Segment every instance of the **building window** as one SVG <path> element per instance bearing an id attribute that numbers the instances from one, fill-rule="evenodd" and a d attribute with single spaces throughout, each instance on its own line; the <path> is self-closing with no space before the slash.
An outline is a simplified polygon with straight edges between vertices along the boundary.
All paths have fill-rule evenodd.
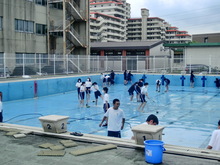
<path id="1" fill-rule="evenodd" d="M 35 62 L 35 54 L 24 54 L 24 63 L 27 64 L 34 64 Z M 16 53 L 16 64 L 23 64 L 23 53 Z"/>
<path id="2" fill-rule="evenodd" d="M 183 55 L 181 54 L 177 55 L 174 55 L 174 63 L 182 63 L 183 61 Z"/>
<path id="3" fill-rule="evenodd" d="M 204 43 L 208 43 L 208 37 L 205 37 L 204 39 Z"/>
<path id="4" fill-rule="evenodd" d="M 62 11 L 63 7 L 63 3 L 62 2 L 60 3 L 54 3 L 50 4 L 51 9 L 52 8 L 61 9 Z"/>
<path id="5" fill-rule="evenodd" d="M 40 5 L 45 6 L 47 5 L 47 0 L 35 0 L 35 3 Z"/>
<path id="6" fill-rule="evenodd" d="M 36 34 L 45 35 L 46 35 L 47 31 L 46 29 L 46 25 L 40 24 L 36 24 Z"/>
<path id="7" fill-rule="evenodd" d="M 48 64 L 48 54 L 36 54 L 36 60 L 37 58 L 36 62 L 39 64 L 39 63 L 44 64 Z"/>
<path id="8" fill-rule="evenodd" d="M 0 17 L 0 30 L 4 29 L 3 28 L 3 17 Z"/>
<path id="9" fill-rule="evenodd" d="M 15 19 L 15 31 L 24 32 L 33 33 L 34 31 L 34 22 L 33 21 L 29 21 L 23 20 Z"/>
<path id="10" fill-rule="evenodd" d="M 16 64 L 22 64 L 23 62 L 23 54 L 17 54 L 16 52 Z"/>

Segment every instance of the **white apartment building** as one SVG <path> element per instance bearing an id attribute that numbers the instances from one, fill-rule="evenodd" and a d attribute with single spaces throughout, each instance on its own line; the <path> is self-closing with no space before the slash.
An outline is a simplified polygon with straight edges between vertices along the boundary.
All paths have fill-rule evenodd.
<path id="1" fill-rule="evenodd" d="M 141 9 L 141 18 L 130 18 L 130 4 L 127 3 L 126 0 L 111 0 L 113 1 L 105 0 L 90 0 L 90 42 L 113 42 L 136 41 L 143 41 L 150 40 L 155 41 L 162 40 L 168 43 L 186 43 L 191 41 L 191 36 L 185 31 L 179 31 L 177 27 L 177 29 L 173 29 L 169 23 L 165 22 L 165 20 L 158 17 L 149 17 L 149 10 L 145 8 Z"/>
<path id="2" fill-rule="evenodd" d="M 126 0 L 111 0 L 113 1 L 105 0 L 90 0 L 90 38 L 91 42 L 119 42 L 126 41 L 127 33 L 126 35 L 127 27 L 127 19 L 130 18 L 130 4 L 127 3 Z"/>
<path id="3" fill-rule="evenodd" d="M 34 66 L 38 65 L 39 57 L 44 58 L 42 66 L 49 65 L 54 62 L 49 60 L 49 54 L 58 54 L 62 56 L 69 54 L 85 55 L 89 55 L 89 0 L 15 0 L 0 0 L 0 68 L 9 68 L 12 72 L 15 67 L 23 64 L 22 58 L 24 57 L 30 60 L 25 61 L 26 65 Z"/>
<path id="4" fill-rule="evenodd" d="M 125 20 L 113 16 L 107 15 L 101 13 L 95 12 L 91 13 L 90 14 L 90 38 L 91 42 L 117 42 L 126 41 L 126 21 L 123 21 Z"/>
<path id="5" fill-rule="evenodd" d="M 166 43 L 171 43 L 175 44 L 180 43 L 190 43 L 188 42 L 192 41 L 192 36 L 187 33 L 189 32 L 185 31 L 181 31 L 177 29 L 179 28 L 175 27 L 170 27 L 172 26 L 166 28 Z"/>
<path id="6" fill-rule="evenodd" d="M 171 25 L 164 20 L 158 17 L 149 17 L 149 10 L 144 8 L 142 10 L 141 8 L 141 13 L 142 17 L 140 18 L 132 18 L 128 19 L 127 32 L 127 41 L 142 41 L 151 40 L 155 41 L 159 40 L 163 40 L 168 43 L 187 43 L 191 41 L 191 35 L 188 34 L 187 31 L 179 31 L 177 27 L 171 27 Z"/>

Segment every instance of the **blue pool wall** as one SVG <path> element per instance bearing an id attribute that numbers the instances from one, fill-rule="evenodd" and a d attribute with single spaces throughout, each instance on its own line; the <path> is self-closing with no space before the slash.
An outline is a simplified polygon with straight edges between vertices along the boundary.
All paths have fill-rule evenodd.
<path id="1" fill-rule="evenodd" d="M 101 80 L 100 75 L 90 75 L 88 76 L 72 77 L 58 78 L 38 79 L 32 80 L 28 80 L 9 82 L 1 82 L 0 85 L 0 90 L 3 94 L 3 101 L 10 101 L 24 99 L 34 98 L 35 96 L 35 82 L 37 85 L 37 95 L 38 97 L 56 94 L 61 93 L 68 92 L 76 90 L 76 89 L 75 85 L 79 77 L 80 78 L 84 81 L 89 77 L 92 79 L 92 82 L 96 82 L 100 85 L 99 86 L 101 90 Z M 216 78 L 220 78 L 220 76 L 205 76 L 206 80 L 205 79 L 205 85 L 203 79 L 202 81 L 203 76 L 197 75 L 196 76 L 195 83 L 195 87 L 215 87 L 215 83 L 214 82 Z M 165 75 L 166 78 L 170 79 L 171 83 L 170 82 L 170 86 L 182 86 L 182 81 L 181 79 L 182 75 Z M 162 75 L 158 74 L 152 75 L 153 74 L 149 75 L 145 75 L 146 77 L 145 82 L 148 82 L 150 86 L 151 85 L 155 85 L 156 80 L 162 78 Z M 123 74 L 116 74 L 115 82 L 116 84 L 123 83 Z M 184 75 L 185 80 L 184 81 L 184 87 L 189 87 L 190 85 L 190 75 Z M 143 74 L 133 74 L 132 81 L 133 82 L 135 82 L 142 78 Z"/>

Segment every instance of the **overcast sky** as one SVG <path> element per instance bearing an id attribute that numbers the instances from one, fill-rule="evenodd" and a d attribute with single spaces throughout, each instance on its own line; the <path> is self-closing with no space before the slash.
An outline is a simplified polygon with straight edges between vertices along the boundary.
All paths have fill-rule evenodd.
<path id="1" fill-rule="evenodd" d="M 127 2 L 131 4 L 131 17 L 136 18 L 141 17 L 141 8 L 145 8 L 149 9 L 150 17 L 159 17 L 163 19 L 170 24 L 179 28 L 179 30 L 183 30 L 188 31 L 189 34 L 215 33 L 220 33 L 220 0 L 127 0 Z"/>

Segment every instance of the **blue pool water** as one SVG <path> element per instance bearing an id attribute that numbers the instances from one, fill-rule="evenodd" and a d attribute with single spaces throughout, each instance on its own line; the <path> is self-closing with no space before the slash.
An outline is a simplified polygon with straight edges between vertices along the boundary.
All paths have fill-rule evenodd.
<path id="1" fill-rule="evenodd" d="M 136 110 L 139 104 L 135 99 L 131 102 L 127 91 L 130 85 L 125 86 L 121 84 L 117 84 L 114 86 L 109 87 L 110 104 L 114 98 L 118 98 L 121 102 L 120 108 L 124 110 L 126 118 L 126 122 L 125 127 L 122 131 L 122 138 L 130 139 L 132 135 L 131 127 L 143 123 L 149 114 L 154 114 L 158 116 L 160 125 L 166 126 L 163 132 L 164 133 L 162 140 L 167 144 L 204 148 L 206 147 L 209 141 L 212 131 L 216 129 L 220 114 L 219 108 L 220 106 L 220 91 L 212 87 L 199 87 L 191 88 L 187 86 L 183 87 L 177 86 L 170 86 L 170 92 L 165 93 L 163 88 L 161 93 L 155 92 L 155 85 L 149 85 L 148 89 L 150 100 L 148 100 L 144 114 Z M 4 102 L 4 122 L 9 123 L 32 126 L 41 127 L 41 122 L 37 119 L 42 115 L 52 115 L 50 114 L 70 116 L 68 127 L 68 131 L 79 131 L 79 132 L 106 136 L 107 132 L 106 128 L 98 126 L 104 114 L 102 107 L 102 101 L 99 97 L 98 106 L 95 106 L 93 102 L 90 103 L 91 107 L 89 108 L 80 108 L 77 96 L 76 90 L 63 93 L 45 96 L 20 100 L 8 101 Z M 91 101 L 94 100 L 94 95 L 92 92 L 91 97 Z"/>

